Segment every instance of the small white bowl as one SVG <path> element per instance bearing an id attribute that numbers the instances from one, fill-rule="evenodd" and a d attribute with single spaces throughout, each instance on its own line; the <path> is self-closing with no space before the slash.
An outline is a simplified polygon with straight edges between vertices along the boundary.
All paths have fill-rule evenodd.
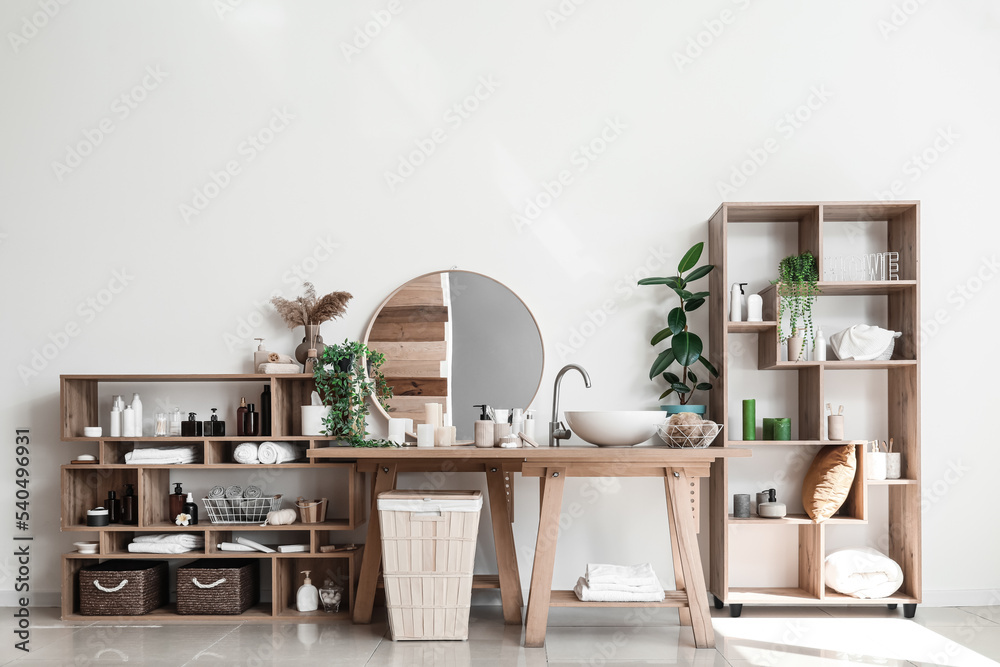
<path id="1" fill-rule="evenodd" d="M 103 433 L 102 427 L 98 426 L 86 426 L 83 430 L 84 437 L 101 437 Z"/>
<path id="2" fill-rule="evenodd" d="M 86 554 L 96 554 L 98 551 L 98 542 L 75 542 L 74 545 L 79 553 Z"/>

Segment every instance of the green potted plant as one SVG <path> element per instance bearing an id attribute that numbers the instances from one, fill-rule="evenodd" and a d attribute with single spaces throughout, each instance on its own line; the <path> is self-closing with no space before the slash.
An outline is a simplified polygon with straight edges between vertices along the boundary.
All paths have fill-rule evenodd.
<path id="1" fill-rule="evenodd" d="M 802 343 L 806 340 L 814 341 L 815 334 L 812 317 L 812 307 L 820 291 L 818 287 L 818 268 L 815 258 L 811 252 L 807 251 L 797 255 L 786 256 L 779 264 L 779 277 L 776 283 L 778 287 L 779 305 L 778 319 L 780 340 L 788 342 L 788 361 L 801 361 L 806 346 Z M 784 328 L 784 316 L 787 311 L 790 331 Z"/>
<path id="2" fill-rule="evenodd" d="M 669 386 L 660 396 L 661 400 L 673 394 L 677 395 L 680 404 L 660 406 L 669 413 L 684 412 L 705 413 L 705 405 L 690 404 L 695 390 L 706 391 L 713 389 L 709 381 L 701 379 L 694 370 L 695 364 L 701 364 L 713 378 L 720 374 L 702 353 L 704 347 L 701 338 L 689 329 L 688 314 L 700 308 L 709 296 L 709 291 L 690 292 L 688 288 L 695 281 L 705 277 L 714 269 L 713 265 L 696 266 L 703 252 L 704 242 L 699 242 L 690 248 L 679 262 L 676 276 L 647 278 L 639 281 L 638 285 L 667 285 L 679 299 L 679 305 L 669 311 L 667 320 L 668 326 L 655 334 L 649 343 L 654 347 L 669 339 L 669 347 L 658 354 L 650 369 L 649 377 L 652 381 L 659 374 Z M 669 370 L 674 363 L 678 366 L 679 373 Z"/>
<path id="3" fill-rule="evenodd" d="M 366 397 L 376 399 L 388 410 L 387 400 L 392 397 L 392 388 L 387 385 L 380 368 L 385 361 L 384 354 L 370 350 L 363 342 L 345 340 L 344 343 L 327 346 L 315 364 L 313 374 L 316 390 L 325 406 L 331 408 L 324 418 L 324 434 L 355 447 L 397 446 L 387 440 L 366 440 L 368 435 L 366 421 L 369 411 Z"/>

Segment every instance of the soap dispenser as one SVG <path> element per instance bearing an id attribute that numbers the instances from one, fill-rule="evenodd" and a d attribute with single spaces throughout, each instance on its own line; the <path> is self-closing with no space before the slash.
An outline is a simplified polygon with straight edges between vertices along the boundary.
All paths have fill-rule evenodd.
<path id="1" fill-rule="evenodd" d="M 178 514 L 184 513 L 184 506 L 186 498 L 180 482 L 174 482 L 175 486 L 174 493 L 169 496 L 169 519 L 171 522 L 175 520 Z"/>
<path id="2" fill-rule="evenodd" d="M 205 437 L 214 437 L 225 436 L 225 421 L 218 421 L 217 408 L 211 408 L 212 414 L 210 420 L 203 422 Z"/>
<path id="3" fill-rule="evenodd" d="M 768 502 L 759 504 L 758 509 L 758 513 L 760 517 L 778 519 L 786 516 L 786 507 L 784 503 L 778 503 L 776 499 L 776 490 L 772 488 L 765 491 L 768 495 Z"/>
<path id="4" fill-rule="evenodd" d="M 522 428 L 522 434 L 533 441 L 535 437 L 535 428 L 534 409 L 526 409 L 524 414 L 525 416 Z"/>
<path id="5" fill-rule="evenodd" d="M 746 314 L 747 306 L 745 293 L 743 289 L 748 283 L 733 283 L 731 291 L 730 304 L 730 321 L 735 322 L 746 321 Z"/>
<path id="6" fill-rule="evenodd" d="M 137 497 L 135 496 L 133 484 L 125 484 L 125 494 L 121 501 L 122 505 L 121 512 L 121 523 L 127 525 L 138 525 L 138 508 Z"/>
<path id="7" fill-rule="evenodd" d="M 476 447 L 483 448 L 492 448 L 494 445 L 494 422 L 488 417 L 488 406 L 484 404 L 473 405 L 473 407 L 481 409 L 481 414 L 478 420 L 474 421 L 474 443 Z"/>
<path id="8" fill-rule="evenodd" d="M 302 571 L 305 576 L 302 586 L 298 589 L 296 601 L 297 605 L 298 612 L 306 612 L 317 611 L 319 604 L 319 597 L 317 588 L 311 582 L 309 575 L 312 570 Z"/>
<path id="9" fill-rule="evenodd" d="M 184 503 L 182 511 L 190 516 L 189 525 L 198 525 L 198 507 L 193 498 L 193 494 L 189 492 L 187 495 L 186 502 Z"/>
<path id="10" fill-rule="evenodd" d="M 260 364 L 268 363 L 270 353 L 264 349 L 263 343 L 264 339 L 262 338 L 255 338 L 254 340 L 258 341 L 258 345 L 257 349 L 254 353 L 253 362 L 253 373 L 259 373 Z"/>
<path id="11" fill-rule="evenodd" d="M 108 517 L 109 523 L 119 523 L 121 518 L 121 511 L 122 507 L 121 500 L 117 499 L 116 491 L 112 490 L 108 490 L 108 497 L 105 503 L 105 506 L 108 511 Z"/>
<path id="12" fill-rule="evenodd" d="M 190 412 L 188 420 L 181 423 L 181 437 L 203 437 L 203 426 L 201 422 L 197 420 L 197 416 L 195 412 Z"/>
<path id="13" fill-rule="evenodd" d="M 247 411 L 244 415 L 244 435 L 253 437 L 259 434 L 260 423 L 259 418 L 261 414 L 255 411 L 255 405 L 251 403 L 247 407 Z"/>
<path id="14" fill-rule="evenodd" d="M 245 397 L 241 397 L 240 404 L 236 412 L 236 435 L 241 436 L 246 435 L 245 430 L 245 417 L 247 410 L 247 406 Z"/>
<path id="15" fill-rule="evenodd" d="M 261 395 L 260 412 L 260 436 L 271 436 L 271 422 L 272 418 L 271 411 L 271 384 L 265 384 Z"/>

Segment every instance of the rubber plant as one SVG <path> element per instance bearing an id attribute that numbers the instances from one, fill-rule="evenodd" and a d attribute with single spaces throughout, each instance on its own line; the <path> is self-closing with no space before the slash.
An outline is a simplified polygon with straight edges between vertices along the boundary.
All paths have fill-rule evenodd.
<path id="1" fill-rule="evenodd" d="M 710 293 L 706 291 L 691 292 L 688 288 L 694 282 L 705 277 L 714 269 L 714 265 L 707 264 L 696 267 L 704 248 L 704 242 L 699 242 L 690 248 L 679 262 L 676 276 L 646 278 L 639 281 L 638 285 L 667 285 L 679 299 L 679 305 L 669 311 L 667 320 L 668 326 L 655 334 L 649 342 L 654 348 L 664 341 L 669 341 L 669 347 L 658 354 L 650 369 L 649 377 L 652 381 L 659 374 L 668 384 L 668 389 L 659 396 L 661 400 L 674 393 L 678 395 L 681 405 L 688 405 L 695 390 L 706 391 L 713 389 L 711 382 L 702 380 L 694 370 L 698 363 L 713 377 L 719 377 L 718 371 L 702 354 L 704 347 L 701 338 L 689 329 L 688 314 L 703 306 Z M 679 368 L 679 374 L 669 369 L 675 363 Z"/>
<path id="2" fill-rule="evenodd" d="M 370 414 L 366 398 L 370 396 L 377 400 L 388 410 L 387 400 L 392 397 L 392 388 L 387 385 L 380 368 L 385 361 L 384 354 L 370 350 L 363 342 L 345 340 L 344 343 L 327 346 L 315 365 L 313 375 L 317 391 L 324 405 L 332 408 L 324 420 L 324 434 L 346 442 L 355 447 L 391 447 L 396 445 L 390 441 L 378 439 L 366 439 L 368 435 L 366 418 Z"/>
<path id="3" fill-rule="evenodd" d="M 778 316 L 780 340 L 784 341 L 790 336 L 794 336 L 799 327 L 800 320 L 805 333 L 805 338 L 814 343 L 814 330 L 812 316 L 812 309 L 816 296 L 820 294 L 818 286 L 818 267 L 814 256 L 807 251 L 797 255 L 787 256 L 779 262 L 779 276 L 777 282 L 779 293 L 779 311 Z M 784 315 L 788 312 L 790 333 L 784 327 Z"/>

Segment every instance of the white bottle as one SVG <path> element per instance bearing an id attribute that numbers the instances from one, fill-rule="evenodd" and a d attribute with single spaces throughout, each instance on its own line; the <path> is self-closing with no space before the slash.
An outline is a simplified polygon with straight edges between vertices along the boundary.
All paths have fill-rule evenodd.
<path id="1" fill-rule="evenodd" d="M 135 429 L 134 436 L 142 438 L 143 433 L 142 427 L 143 425 L 143 419 L 142 404 L 140 399 L 138 393 L 134 393 L 132 398 L 131 407 L 134 413 L 134 419 Z"/>
<path id="2" fill-rule="evenodd" d="M 740 283 L 733 283 L 731 290 L 730 305 L 730 321 L 735 322 L 739 322 L 743 321 L 743 291 Z"/>
<path id="3" fill-rule="evenodd" d="M 534 440 L 535 436 L 535 420 L 533 414 L 536 410 L 530 409 L 525 410 L 525 417 L 522 428 L 522 434 L 528 438 Z"/>
<path id="4" fill-rule="evenodd" d="M 117 400 L 115 400 L 112 405 L 112 409 L 110 413 L 110 426 L 109 433 L 110 437 L 121 437 L 122 433 L 122 415 L 119 409 Z"/>
<path id="5" fill-rule="evenodd" d="M 136 436 L 135 431 L 135 414 L 131 406 L 126 406 L 122 414 L 122 427 L 121 436 L 132 438 Z"/>
<path id="6" fill-rule="evenodd" d="M 763 321 L 762 314 L 762 297 L 757 294 L 751 294 L 747 299 L 747 322 L 759 322 Z"/>
<path id="7" fill-rule="evenodd" d="M 813 361 L 827 361 L 827 342 L 821 329 L 817 331 L 815 339 Z"/>
<path id="8" fill-rule="evenodd" d="M 520 435 L 522 431 L 524 422 L 523 411 L 521 408 L 512 408 L 511 427 L 511 434 L 516 435 Z"/>
<path id="9" fill-rule="evenodd" d="M 296 604 L 298 612 L 304 612 L 317 611 L 319 604 L 319 597 L 317 588 L 312 585 L 309 575 L 311 571 L 301 571 L 305 575 L 304 584 L 297 590 Z"/>

